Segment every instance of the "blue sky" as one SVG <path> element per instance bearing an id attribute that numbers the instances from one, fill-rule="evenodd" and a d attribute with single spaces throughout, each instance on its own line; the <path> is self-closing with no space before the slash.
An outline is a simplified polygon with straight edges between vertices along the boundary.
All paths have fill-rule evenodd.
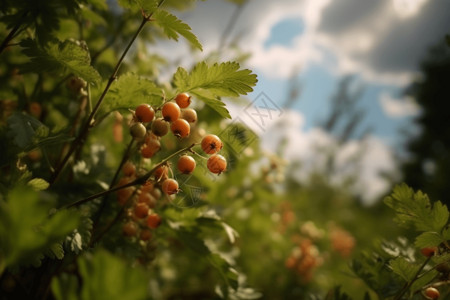
<path id="1" fill-rule="evenodd" d="M 350 141 L 341 147 L 336 155 L 346 165 L 345 159 L 362 147 L 370 145 L 364 152 L 362 178 L 372 183 L 373 195 L 380 193 L 385 185 L 380 181 L 374 183 L 380 171 L 395 172 L 394 154 L 401 152 L 405 136 L 399 131 L 405 127 L 414 132 L 418 129 L 411 125 L 413 118 L 420 112 L 413 99 L 405 97 L 401 92 L 418 76 L 418 64 L 431 45 L 443 38 L 450 28 L 450 1 L 443 0 L 250 0 L 241 7 L 241 11 L 226 39 L 228 43 L 237 42 L 241 50 L 252 54 L 245 66 L 252 69 L 258 76 L 259 81 L 254 92 L 247 97 L 252 101 L 262 93 L 279 106 L 286 101 L 292 76 L 300 85 L 301 94 L 293 106 L 286 110 L 281 118 L 285 127 L 279 126 L 260 131 L 263 147 L 274 150 L 274 136 L 288 135 L 289 140 L 286 158 L 303 160 L 310 159 L 321 161 L 314 149 L 317 144 L 332 146 L 335 142 L 332 136 L 317 127 L 318 122 L 323 121 L 330 110 L 331 97 L 343 77 L 352 75 L 354 86 L 363 87 L 363 94 L 356 105 L 366 113 L 360 128 L 372 128 L 372 134 L 367 142 Z M 179 16 L 189 24 L 204 46 L 204 51 L 198 58 L 217 50 L 222 34 L 236 10 L 236 5 L 224 0 L 212 0 L 197 3 L 197 9 Z M 231 108 L 232 115 L 252 124 L 243 115 L 242 109 Z M 225 51 L 222 56 L 223 60 L 233 59 L 233 51 Z M 184 49 L 173 49 L 174 53 L 178 52 L 182 58 Z"/>

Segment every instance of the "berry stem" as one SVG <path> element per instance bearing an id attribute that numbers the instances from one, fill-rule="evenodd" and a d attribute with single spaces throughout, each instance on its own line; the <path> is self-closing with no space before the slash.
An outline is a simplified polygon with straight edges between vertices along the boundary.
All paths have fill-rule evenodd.
<path id="1" fill-rule="evenodd" d="M 431 257 L 428 257 L 423 263 L 417 271 L 412 280 L 407 283 L 399 292 L 395 297 L 394 300 L 400 300 L 403 296 L 417 279 L 419 278 L 420 273 L 427 264 L 431 259 Z"/>
<path id="2" fill-rule="evenodd" d="M 157 164 L 145 174 L 126 184 L 108 189 L 108 190 L 95 194 L 83 199 L 79 200 L 67 205 L 62 206 L 60 209 L 64 209 L 69 208 L 80 205 L 98 198 L 128 187 L 144 184 L 151 176 L 155 171 L 158 168 L 166 163 L 171 159 L 176 156 L 182 153 L 189 151 L 196 145 L 199 143 L 193 143 L 193 144 L 177 151 L 167 157 Z"/>
<path id="3" fill-rule="evenodd" d="M 143 15 L 142 21 L 140 25 L 131 39 L 118 61 L 102 93 L 94 107 L 89 115 L 76 139 L 73 142 L 69 150 L 61 161 L 56 168 L 54 173 L 53 173 L 49 182 L 52 184 L 57 180 L 61 172 L 67 163 L 69 159 L 77 148 L 81 148 L 85 141 L 89 131 L 93 127 L 92 124 L 93 120 L 101 105 L 113 82 L 116 80 L 118 72 L 121 66 L 123 61 L 129 50 L 138 36 L 142 31 L 146 23 L 149 22 L 151 17 L 153 13 L 148 15 Z M 165 0 L 161 0 L 158 5 L 158 8 L 163 4 Z"/>

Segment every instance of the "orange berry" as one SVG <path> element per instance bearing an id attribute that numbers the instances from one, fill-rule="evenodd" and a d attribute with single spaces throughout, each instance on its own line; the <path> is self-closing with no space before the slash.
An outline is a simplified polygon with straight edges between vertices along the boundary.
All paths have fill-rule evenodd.
<path id="1" fill-rule="evenodd" d="M 154 176 L 157 181 L 161 181 L 167 179 L 168 177 L 168 175 L 169 169 L 167 165 L 162 165 L 155 170 L 154 175 Z"/>
<path id="2" fill-rule="evenodd" d="M 134 175 L 136 171 L 136 167 L 132 162 L 128 161 L 122 166 L 122 171 L 125 176 L 130 176 Z"/>
<path id="3" fill-rule="evenodd" d="M 177 103 L 172 102 L 168 102 L 164 104 L 162 108 L 162 115 L 165 121 L 172 122 L 176 120 L 180 117 L 181 112 L 180 108 Z"/>
<path id="4" fill-rule="evenodd" d="M 189 174 L 193 172 L 196 166 L 196 162 L 194 158 L 190 156 L 186 155 L 184 155 L 180 157 L 177 164 L 177 167 L 180 172 L 184 174 Z"/>
<path id="5" fill-rule="evenodd" d="M 170 178 L 165 180 L 164 181 L 162 184 L 162 190 L 168 195 L 170 195 L 177 194 L 179 190 L 179 186 L 177 181 L 173 179 Z"/>
<path id="6" fill-rule="evenodd" d="M 146 203 L 144 203 L 140 202 L 135 205 L 134 210 L 135 215 L 139 218 L 143 218 L 147 216 L 148 215 L 149 207 Z"/>
<path id="7" fill-rule="evenodd" d="M 207 154 L 213 154 L 218 152 L 222 149 L 223 145 L 223 144 L 219 137 L 215 136 L 217 135 L 207 134 L 209 135 L 204 136 L 201 142 L 201 147 L 203 151 Z"/>
<path id="8" fill-rule="evenodd" d="M 430 299 L 438 299 L 440 297 L 440 293 L 436 288 L 432 287 L 428 287 L 427 289 L 426 287 L 424 294 Z"/>
<path id="9" fill-rule="evenodd" d="M 175 98 L 176 103 L 177 103 L 180 108 L 185 108 L 189 106 L 191 102 L 191 97 L 189 94 L 185 93 L 179 93 Z"/>
<path id="10" fill-rule="evenodd" d="M 147 224 L 149 228 L 155 229 L 160 226 L 161 222 L 161 218 L 158 214 L 154 213 L 151 213 L 147 218 Z"/>
<path id="11" fill-rule="evenodd" d="M 221 155 L 217 154 L 213 154 L 208 160 L 207 163 L 207 167 L 211 172 L 215 174 L 219 174 L 226 170 L 227 162 L 225 158 Z"/>
<path id="12" fill-rule="evenodd" d="M 189 109 L 184 109 L 182 112 L 182 118 L 189 122 L 190 123 L 195 123 L 197 120 L 197 114 L 195 110 L 188 108 Z"/>
<path id="13" fill-rule="evenodd" d="M 174 121 L 173 121 L 171 126 L 171 130 L 175 136 L 179 137 L 180 138 L 184 138 L 190 135 L 190 126 L 188 122 L 186 120 L 182 119 L 178 119 Z"/>
<path id="14" fill-rule="evenodd" d="M 147 104 L 142 104 L 138 106 L 135 111 L 135 115 L 138 121 L 143 122 L 145 123 L 150 122 L 154 119 L 155 113 L 154 109 L 149 105 Z"/>

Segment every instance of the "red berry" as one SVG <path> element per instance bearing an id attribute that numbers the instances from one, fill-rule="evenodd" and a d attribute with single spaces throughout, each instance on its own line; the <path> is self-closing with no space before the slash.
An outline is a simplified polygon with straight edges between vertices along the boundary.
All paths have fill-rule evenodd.
<path id="1" fill-rule="evenodd" d="M 162 189 L 166 194 L 171 195 L 178 193 L 179 189 L 179 186 L 177 181 L 173 179 L 170 178 L 165 180 L 164 181 L 162 184 Z"/>
<path id="2" fill-rule="evenodd" d="M 179 93 L 175 98 L 176 103 L 177 103 L 180 108 L 185 108 L 189 106 L 191 102 L 191 97 L 189 94 L 185 93 Z"/>
<path id="3" fill-rule="evenodd" d="M 184 109 L 182 112 L 182 118 L 189 122 L 190 123 L 195 123 L 197 120 L 197 114 L 195 110 L 188 108 L 189 109 Z"/>
<path id="4" fill-rule="evenodd" d="M 180 172 L 184 174 L 189 174 L 193 172 L 196 166 L 196 162 L 195 159 L 190 156 L 186 155 L 184 155 L 180 157 L 177 164 L 177 167 Z"/>
<path id="5" fill-rule="evenodd" d="M 153 133 L 157 136 L 163 136 L 167 134 L 169 130 L 169 123 L 162 118 L 155 119 L 152 123 L 151 129 Z"/>
<path id="6" fill-rule="evenodd" d="M 218 152 L 222 149 L 223 145 L 222 142 L 219 137 L 215 136 L 217 135 L 207 134 L 209 135 L 204 136 L 201 142 L 201 146 L 203 151 L 207 154 L 213 154 Z"/>
<path id="7" fill-rule="evenodd" d="M 155 229 L 160 226 L 161 222 L 161 218 L 158 214 L 154 213 L 153 213 L 149 215 L 147 219 L 147 224 L 149 228 Z"/>
<path id="8" fill-rule="evenodd" d="M 225 158 L 221 155 L 217 154 L 213 154 L 208 160 L 207 163 L 207 167 L 212 173 L 216 174 L 220 174 L 224 171 L 226 170 L 227 162 Z"/>
<path id="9" fill-rule="evenodd" d="M 135 205 L 134 210 L 135 215 L 139 218 L 143 218 L 147 216 L 148 215 L 149 207 L 146 203 L 144 203 L 140 202 Z"/>
<path id="10" fill-rule="evenodd" d="M 150 105 L 146 104 L 142 104 L 138 106 L 135 111 L 135 115 L 138 120 L 138 121 L 146 123 L 152 121 L 155 115 L 155 111 L 154 110 Z"/>
<path id="11" fill-rule="evenodd" d="M 173 121 L 171 126 L 171 130 L 175 136 L 179 137 L 180 138 L 184 138 L 190 135 L 190 126 L 188 122 L 186 120 L 182 119 L 178 119 L 174 121 Z"/>
<path id="12" fill-rule="evenodd" d="M 431 257 L 436 253 L 437 249 L 437 247 L 427 247 L 420 249 L 420 252 L 426 257 Z"/>
<path id="13" fill-rule="evenodd" d="M 145 241 L 147 241 L 151 239 L 152 237 L 152 233 L 151 231 L 147 229 L 143 229 L 140 234 L 140 240 Z"/>
<path id="14" fill-rule="evenodd" d="M 160 144 L 159 140 L 155 139 L 149 139 L 147 143 L 143 145 L 142 149 L 141 150 L 141 155 L 145 158 L 150 158 L 154 156 L 160 149 Z"/>
<path id="15" fill-rule="evenodd" d="M 426 297 L 428 297 L 430 299 L 438 299 L 440 297 L 440 293 L 436 288 L 432 287 L 428 287 L 427 289 L 426 287 L 424 294 L 425 292 Z"/>
<path id="16" fill-rule="evenodd" d="M 172 122 L 176 120 L 180 117 L 181 111 L 179 106 L 175 103 L 171 102 L 168 102 L 164 104 L 162 108 L 162 115 L 165 121 Z"/>
<path id="17" fill-rule="evenodd" d="M 122 229 L 124 235 L 129 236 L 135 236 L 137 232 L 138 227 L 137 226 L 135 222 L 131 221 L 130 221 L 126 223 L 125 223 Z"/>

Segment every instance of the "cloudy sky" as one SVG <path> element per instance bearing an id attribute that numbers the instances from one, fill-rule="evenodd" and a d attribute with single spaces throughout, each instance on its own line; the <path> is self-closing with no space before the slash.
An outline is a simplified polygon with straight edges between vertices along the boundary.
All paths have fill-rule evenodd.
<path id="1" fill-rule="evenodd" d="M 411 128 L 411 119 L 420 112 L 414 100 L 403 96 L 402 91 L 417 76 L 418 64 L 430 46 L 443 38 L 450 30 L 450 1 L 445 0 L 249 0 L 241 9 L 225 42 L 237 40 L 241 49 L 252 54 L 246 65 L 258 74 L 259 83 L 249 98 L 256 101 L 254 105 L 273 105 L 272 123 L 267 119 L 264 125 L 259 124 L 242 108 L 232 110 L 232 115 L 241 119 L 263 136 L 263 145 L 270 150 L 274 147 L 273 136 L 290 135 L 286 155 L 290 159 L 306 159 L 313 156 L 315 146 L 335 143 L 334 137 L 317 127 L 318 122 L 323 121 L 330 111 L 330 102 L 340 80 L 347 75 L 353 76 L 353 86 L 363 89 L 357 105 L 366 112 L 361 128 L 371 128 L 372 134 L 365 144 L 362 177 L 366 182 L 366 198 L 372 198 L 383 193 L 386 186 L 378 176 L 379 171 L 393 171 L 393 149 L 400 149 L 403 139 L 400 129 Z M 218 49 L 223 33 L 236 12 L 236 5 L 224 0 L 211 0 L 198 3 L 195 10 L 180 15 L 191 27 L 204 46 L 204 54 Z M 289 83 L 293 80 L 299 83 L 301 94 L 289 109 L 283 109 L 281 114 L 276 113 L 288 97 Z M 350 141 L 341 147 L 337 156 L 343 166 L 346 158 L 363 146 L 360 141 Z M 274 125 L 283 118 L 282 126 Z"/>

